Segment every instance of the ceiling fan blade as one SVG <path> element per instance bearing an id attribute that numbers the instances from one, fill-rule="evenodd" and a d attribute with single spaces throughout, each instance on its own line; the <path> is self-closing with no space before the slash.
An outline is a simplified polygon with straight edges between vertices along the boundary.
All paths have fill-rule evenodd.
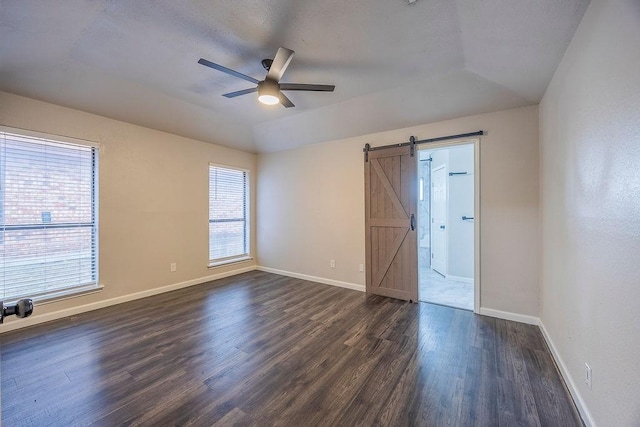
<path id="1" fill-rule="evenodd" d="M 280 83 L 280 89 L 283 90 L 308 91 L 333 92 L 335 88 L 335 85 L 306 84 L 286 83 Z"/>
<path id="2" fill-rule="evenodd" d="M 271 65 L 267 74 L 267 78 L 275 81 L 279 82 L 290 63 L 295 52 L 292 50 L 280 47 L 277 52 L 275 57 Z"/>
<path id="3" fill-rule="evenodd" d="M 232 92 L 221 95 L 228 98 L 233 98 L 239 96 L 251 93 L 257 92 L 257 87 L 253 88 Z"/>
<path id="4" fill-rule="evenodd" d="M 284 95 L 284 94 L 280 92 L 279 96 L 281 104 L 285 107 L 288 108 L 296 106 Z"/>
<path id="5" fill-rule="evenodd" d="M 245 80 L 256 84 L 260 82 L 258 80 L 246 75 L 228 68 L 212 62 L 202 58 L 198 62 L 199 64 L 221 71 L 225 73 Z"/>

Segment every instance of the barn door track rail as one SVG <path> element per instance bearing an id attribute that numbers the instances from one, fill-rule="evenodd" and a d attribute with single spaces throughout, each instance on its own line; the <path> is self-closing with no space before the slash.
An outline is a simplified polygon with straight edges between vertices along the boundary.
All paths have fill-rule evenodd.
<path id="1" fill-rule="evenodd" d="M 400 147 L 407 146 L 411 146 L 411 156 L 413 156 L 415 151 L 415 145 L 420 144 L 437 142 L 455 139 L 459 139 L 471 137 L 484 135 L 484 130 L 480 130 L 476 132 L 439 137 L 421 140 L 416 140 L 414 136 L 411 136 L 409 141 L 401 143 L 382 146 L 376 147 L 371 147 L 369 143 L 365 144 L 363 149 L 365 160 L 365 162 L 368 162 L 368 154 L 370 151 L 374 151 L 383 149 Z"/>

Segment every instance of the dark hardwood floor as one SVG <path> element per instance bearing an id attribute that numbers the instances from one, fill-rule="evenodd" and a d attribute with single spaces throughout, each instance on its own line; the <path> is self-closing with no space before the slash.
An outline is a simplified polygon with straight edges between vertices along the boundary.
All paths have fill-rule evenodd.
<path id="1" fill-rule="evenodd" d="M 476 315 L 471 312 L 422 303 L 414 304 L 261 272 L 253 272 L 1 335 L 2 421 L 5 426 L 36 425 L 206 425 L 394 425 L 578 426 L 582 424 L 537 327 Z"/>

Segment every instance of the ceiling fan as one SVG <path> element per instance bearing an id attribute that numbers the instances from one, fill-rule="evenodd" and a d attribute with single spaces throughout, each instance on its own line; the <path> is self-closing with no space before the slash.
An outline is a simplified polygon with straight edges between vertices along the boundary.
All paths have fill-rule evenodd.
<path id="1" fill-rule="evenodd" d="M 269 105 L 273 105 L 280 103 L 287 108 L 294 107 L 294 104 L 281 91 L 305 91 L 334 92 L 335 85 L 304 84 L 292 83 L 280 83 L 280 80 L 290 63 L 294 54 L 293 50 L 280 47 L 278 50 L 274 59 L 265 59 L 261 62 L 263 67 L 267 70 L 267 74 L 264 80 L 260 81 L 254 78 L 202 58 L 197 63 L 221 71 L 225 73 L 248 81 L 257 85 L 256 87 L 224 94 L 222 95 L 228 98 L 232 98 L 251 93 L 258 92 L 258 100 L 263 103 Z"/>

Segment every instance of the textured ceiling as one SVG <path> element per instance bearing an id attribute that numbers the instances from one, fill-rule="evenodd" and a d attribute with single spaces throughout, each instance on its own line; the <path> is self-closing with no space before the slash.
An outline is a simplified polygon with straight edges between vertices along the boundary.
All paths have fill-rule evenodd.
<path id="1" fill-rule="evenodd" d="M 275 151 L 307 144 L 537 103 L 541 98 L 587 6 L 589 0 L 419 0 L 410 6 L 406 0 L 334 0 L 312 1 L 290 0 L 167 0 L 145 1 L 115 0 L 0 0 L 0 90 L 9 92 L 209 142 L 254 152 Z M 279 45 L 297 52 L 282 82 L 336 84 L 335 93 L 287 92 L 296 108 L 268 107 L 258 103 L 255 94 L 227 100 L 221 94 L 251 87 L 249 83 L 197 64 L 200 56 L 261 80 L 266 74 L 259 61 L 273 57 Z"/>

